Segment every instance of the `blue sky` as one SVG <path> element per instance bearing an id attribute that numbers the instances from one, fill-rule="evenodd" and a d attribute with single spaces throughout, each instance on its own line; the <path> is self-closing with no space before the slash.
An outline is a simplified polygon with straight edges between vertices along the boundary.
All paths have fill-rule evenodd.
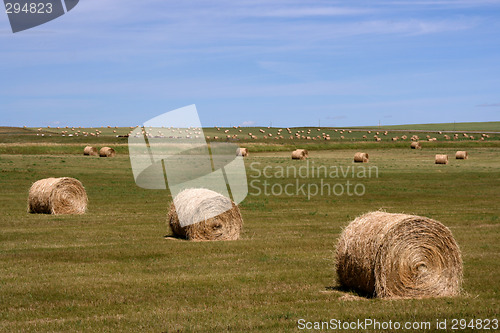
<path id="1" fill-rule="evenodd" d="M 338 126 L 449 122 L 500 120 L 500 0 L 372 1 L 298 1 L 294 0 L 254 1 L 80 0 L 80 4 L 67 14 L 44 25 L 13 35 L 6 14 L 0 12 L 0 125 L 17 126 L 134 126 L 162 113 L 190 104 L 196 104 L 204 126 L 227 126 L 231 125 L 280 126 Z"/>

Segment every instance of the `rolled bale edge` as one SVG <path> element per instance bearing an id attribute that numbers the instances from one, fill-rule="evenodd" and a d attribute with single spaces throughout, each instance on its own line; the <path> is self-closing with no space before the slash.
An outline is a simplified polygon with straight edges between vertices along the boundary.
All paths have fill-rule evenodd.
<path id="1" fill-rule="evenodd" d="M 448 155 L 444 154 L 436 154 L 435 157 L 435 164 L 448 164 Z"/>
<path id="2" fill-rule="evenodd" d="M 420 143 L 421 142 L 416 141 L 414 142 L 412 142 L 411 145 L 411 149 L 421 149 L 422 147 Z"/>
<path id="3" fill-rule="evenodd" d="M 296 150 L 292 152 L 292 154 L 291 158 L 294 159 L 300 160 L 304 160 L 308 158 L 308 151 L 304 149 L 296 149 Z"/>
<path id="4" fill-rule="evenodd" d="M 248 149 L 246 148 L 240 147 L 236 149 L 236 154 L 237 156 L 248 157 L 249 155 Z"/>
<path id="5" fill-rule="evenodd" d="M 102 157 L 114 157 L 116 154 L 115 150 L 113 148 L 109 147 L 102 147 L 99 152 L 99 156 Z"/>
<path id="6" fill-rule="evenodd" d="M 187 189 L 177 194 L 170 206 L 167 218 L 168 223 L 174 235 L 178 237 L 193 241 L 212 241 L 235 240 L 239 239 L 240 234 L 243 224 L 243 220 L 238 206 L 228 198 L 211 190 L 200 188 Z M 178 212 L 181 212 L 186 219 L 196 221 L 196 222 L 183 227 L 179 218 Z M 232 207 L 226 211 L 226 206 Z M 208 218 L 205 216 L 213 216 Z M 217 212 L 222 211 L 222 213 Z"/>
<path id="7" fill-rule="evenodd" d="M 27 209 L 28 213 L 55 214 L 53 215 L 66 214 L 84 214 L 87 208 L 88 198 L 85 189 L 80 181 L 74 178 L 65 177 L 59 178 L 48 178 L 39 180 L 32 184 L 29 191 L 28 198 L 28 205 Z"/>
<path id="8" fill-rule="evenodd" d="M 366 153 L 360 152 L 356 152 L 354 156 L 354 162 L 359 163 L 365 163 L 369 161 L 369 155 Z"/>
<path id="9" fill-rule="evenodd" d="M 98 154 L 97 148 L 96 148 L 92 146 L 87 146 L 84 148 L 84 152 L 83 152 L 85 156 L 97 156 Z"/>
<path id="10" fill-rule="evenodd" d="M 466 151 L 457 151 L 455 157 L 456 155 L 456 159 L 468 159 L 468 152 Z"/>
<path id="11" fill-rule="evenodd" d="M 415 298 L 457 296 L 460 292 L 462 280 L 463 266 L 460 250 L 450 230 L 440 222 L 425 217 L 403 214 L 395 214 L 378 211 L 365 214 L 357 218 L 348 225 L 341 234 L 337 246 L 337 260 L 336 264 L 338 279 L 341 285 L 349 289 L 353 289 L 371 297 L 388 298 Z"/>

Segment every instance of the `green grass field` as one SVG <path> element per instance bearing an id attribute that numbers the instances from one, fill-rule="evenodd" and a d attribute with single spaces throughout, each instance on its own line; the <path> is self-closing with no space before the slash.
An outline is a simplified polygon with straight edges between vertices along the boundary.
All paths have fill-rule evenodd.
<path id="1" fill-rule="evenodd" d="M 247 147 L 254 151 L 288 151 L 298 148 L 306 148 L 310 150 L 346 149 L 405 148 L 409 146 L 411 137 L 417 134 L 425 148 L 451 148 L 500 147 L 500 129 L 493 126 L 499 122 L 467 123 L 475 130 L 462 130 L 451 133 L 444 132 L 440 134 L 438 131 L 430 129 L 422 130 L 410 129 L 410 125 L 401 125 L 406 129 L 390 130 L 372 130 L 356 128 L 351 129 L 319 128 L 304 127 L 291 129 L 292 135 L 284 128 L 266 128 L 253 127 L 235 128 L 205 128 L 204 133 L 208 142 L 233 142 Z M 123 137 L 131 131 L 131 127 L 61 128 L 51 128 L 23 128 L 0 127 L 0 154 L 79 154 L 86 145 L 103 146 L 112 146 L 121 154 L 128 153 L 127 145 L 128 137 Z M 480 140 L 485 133 L 477 132 L 477 128 L 486 128 L 488 133 L 484 141 Z M 99 136 L 83 135 L 83 133 L 93 133 L 97 131 L 103 132 Z M 151 135 L 157 135 L 159 129 L 151 129 Z M 378 136 L 382 142 L 375 142 L 374 136 Z M 438 124 L 445 128 L 454 124 Z M 297 131 L 301 131 L 299 139 L 294 135 Z M 437 138 L 435 142 L 428 142 L 428 138 Z M 331 137 L 327 142 L 323 137 L 327 135 Z M 258 138 L 252 139 L 248 134 L 250 133 Z M 454 133 L 458 134 L 458 139 L 453 138 Z M 398 141 L 392 141 L 396 136 Z M 68 132 L 63 135 L 61 131 Z M 491 132 L 492 128 L 497 131 Z"/>
<path id="2" fill-rule="evenodd" d="M 190 242 L 163 237 L 172 234 L 166 224 L 166 214 L 172 198 L 168 191 L 141 189 L 134 184 L 125 138 L 115 138 L 110 134 L 98 138 L 66 137 L 40 142 L 36 135 L 3 129 L 0 133 L 0 183 L 2 187 L 0 207 L 0 332 L 103 332 L 116 331 L 139 332 L 237 332 L 260 331 L 282 332 L 297 331 L 298 320 L 327 321 L 333 318 L 346 321 L 370 318 L 382 321 L 428 321 L 435 325 L 436 319 L 459 319 L 500 319 L 500 208 L 498 204 L 498 190 L 500 186 L 500 147 L 498 140 L 424 143 L 424 149 L 415 151 L 408 148 L 409 142 L 331 142 L 311 143 L 313 150 L 308 161 L 291 161 L 289 151 L 296 143 L 257 142 L 252 144 L 250 157 L 245 159 L 250 187 L 248 196 L 240 206 L 244 221 L 244 229 L 240 240 L 228 242 Z M 460 297 L 416 300 L 383 300 L 362 298 L 339 288 L 335 271 L 335 244 L 342 229 L 359 214 L 378 209 L 416 214 L 439 220 L 451 229 L 461 249 L 464 263 L 463 293 Z M 303 167 L 333 166 L 352 167 L 353 150 L 363 148 L 370 156 L 369 166 L 378 168 L 378 177 L 364 178 L 352 177 L 322 180 L 333 184 L 350 182 L 364 185 L 365 195 L 265 195 L 263 182 L 284 185 L 297 182 L 295 178 L 277 175 L 266 178 L 260 174 L 265 166 L 273 170 L 292 165 Z M 89 212 L 81 216 L 32 215 L 26 212 L 27 193 L 32 183 L 40 178 L 72 176 L 82 181 L 89 197 Z M 113 144 L 119 153 L 115 158 L 84 157 L 81 153 L 86 143 L 102 145 Z M 443 152 L 451 156 L 449 165 L 434 165 L 434 156 Z M 471 157 L 467 160 L 454 160 L 454 152 L 466 146 Z M 298 179 L 301 184 L 320 184 L 321 178 Z"/>

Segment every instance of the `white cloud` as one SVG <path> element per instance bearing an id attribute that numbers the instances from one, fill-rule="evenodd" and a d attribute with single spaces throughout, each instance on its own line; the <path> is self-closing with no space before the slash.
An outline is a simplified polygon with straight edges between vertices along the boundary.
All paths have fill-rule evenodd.
<path id="1" fill-rule="evenodd" d="M 373 10 L 369 10 L 365 8 L 355 8 L 333 7 L 307 7 L 303 8 L 287 8 L 261 13 L 261 16 L 274 17 L 280 17 L 297 18 L 301 17 L 324 16 L 343 16 L 358 15 L 365 14 L 373 12 Z"/>
<path id="2" fill-rule="evenodd" d="M 51 110 L 56 107 L 83 105 L 80 109 L 110 110 L 114 113 L 135 99 L 155 99 L 163 103 L 178 103 L 181 98 L 193 102 L 197 99 L 219 100 L 221 105 L 233 98 L 251 98 L 256 104 L 279 99 L 290 100 L 300 96 L 329 100 L 338 96 L 348 96 L 345 109 L 364 108 L 358 101 L 366 101 L 373 108 L 385 108 L 386 100 L 380 106 L 374 96 L 392 96 L 388 100 L 417 95 L 454 94 L 486 84 L 484 79 L 470 74 L 486 65 L 480 59 L 496 56 L 491 48 L 483 55 L 480 49 L 496 36 L 499 24 L 479 10 L 472 11 L 451 9 L 448 13 L 433 3 L 471 5 L 477 1 L 427 1 L 353 2 L 342 8 L 342 3 L 325 0 L 240 0 L 174 2 L 161 0 L 144 0 L 140 2 L 128 0 L 82 0 L 76 8 L 66 15 L 45 25 L 17 34 L 0 32 L 0 70 L 8 80 L 0 81 L 0 99 L 13 110 L 32 109 Z M 416 80 L 407 74 L 436 70 L 439 61 L 455 75 L 433 74 Z M 463 104 L 474 106 L 479 101 L 496 100 L 493 93 Z M 488 66 L 487 77 L 495 87 L 498 75 Z M 294 103 L 298 118 L 308 102 Z M 471 68 L 472 72 L 457 79 L 458 68 Z M 476 0 L 486 9 L 500 1 Z M 5 30 L 7 16 L 0 14 L 0 29 Z M 233 124 L 243 121 L 247 117 L 243 113 Z M 48 98 L 42 101 L 29 99 L 25 97 Z M 479 47 L 472 65 L 474 47 Z M 350 98 L 352 96 L 364 96 L 367 100 Z M 496 109 L 490 108 L 477 111 L 489 112 Z"/>

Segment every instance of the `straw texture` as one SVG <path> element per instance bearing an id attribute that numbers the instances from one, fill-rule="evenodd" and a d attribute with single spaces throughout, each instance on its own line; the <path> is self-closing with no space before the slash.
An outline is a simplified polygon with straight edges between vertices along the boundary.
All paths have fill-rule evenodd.
<path id="1" fill-rule="evenodd" d="M 292 159 L 304 160 L 308 158 L 308 151 L 304 149 L 296 149 L 296 150 L 292 152 Z"/>
<path id="2" fill-rule="evenodd" d="M 437 154 L 436 156 L 435 154 L 435 164 L 448 164 L 448 155 L 441 154 Z"/>
<path id="3" fill-rule="evenodd" d="M 422 147 L 420 143 L 421 142 L 416 141 L 414 142 L 412 142 L 411 145 L 411 149 L 422 149 Z"/>
<path id="4" fill-rule="evenodd" d="M 104 147 L 100 149 L 99 154 L 100 157 L 114 157 L 116 154 L 115 150 L 112 148 L 108 147 Z"/>
<path id="5" fill-rule="evenodd" d="M 356 152 L 354 158 L 354 162 L 359 163 L 367 163 L 369 160 L 369 155 L 366 153 L 360 152 Z"/>
<path id="6" fill-rule="evenodd" d="M 89 156 L 97 156 L 98 154 L 97 148 L 90 146 L 86 146 L 84 149 L 84 155 Z"/>
<path id="7" fill-rule="evenodd" d="M 458 295 L 461 289 L 462 275 L 462 262 L 460 250 L 449 229 L 439 222 L 425 217 L 402 214 L 394 214 L 377 211 L 368 213 L 357 218 L 349 224 L 340 237 L 337 247 L 337 272 L 340 284 L 345 287 L 357 290 L 371 296 L 383 298 L 412 298 L 450 296 Z"/>
<path id="8" fill-rule="evenodd" d="M 181 192 L 174 198 L 167 216 L 168 223 L 176 236 L 190 240 L 198 241 L 238 240 L 243 224 L 243 220 L 238 206 L 228 198 L 216 192 L 206 189 L 200 188 L 198 189 L 187 189 Z M 190 224 L 186 226 L 181 226 L 180 220 L 189 222 Z M 214 216 L 208 218 L 205 216 Z"/>
<path id="9" fill-rule="evenodd" d="M 81 182 L 76 179 L 67 177 L 61 178 L 48 178 L 37 181 L 30 187 L 28 198 L 28 212 L 32 213 L 53 214 L 57 215 L 62 214 L 84 214 L 86 211 L 88 200 L 86 192 Z"/>

